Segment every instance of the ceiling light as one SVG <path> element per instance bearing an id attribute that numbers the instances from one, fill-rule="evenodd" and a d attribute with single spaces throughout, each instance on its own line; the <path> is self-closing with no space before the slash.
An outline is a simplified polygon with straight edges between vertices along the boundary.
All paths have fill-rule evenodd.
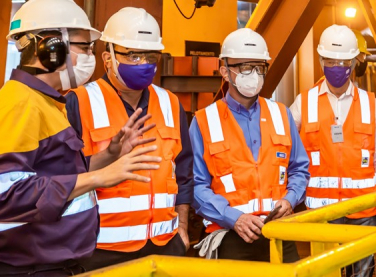
<path id="1" fill-rule="evenodd" d="M 356 9 L 354 8 L 347 8 L 345 12 L 345 16 L 350 18 L 354 18 L 356 14 Z"/>

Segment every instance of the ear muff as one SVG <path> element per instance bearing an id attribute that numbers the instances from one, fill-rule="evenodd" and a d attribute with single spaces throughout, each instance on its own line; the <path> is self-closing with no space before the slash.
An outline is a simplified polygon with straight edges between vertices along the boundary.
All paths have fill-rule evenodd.
<path id="1" fill-rule="evenodd" d="M 45 36 L 38 44 L 37 51 L 37 55 L 42 65 L 47 68 L 50 72 L 54 72 L 58 68 L 64 64 L 66 60 L 67 51 L 67 47 L 61 38 L 54 36 Z"/>

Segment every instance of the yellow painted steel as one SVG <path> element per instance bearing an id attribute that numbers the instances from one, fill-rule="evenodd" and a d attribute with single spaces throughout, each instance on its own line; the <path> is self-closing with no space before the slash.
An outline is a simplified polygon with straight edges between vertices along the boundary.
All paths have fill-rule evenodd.
<path id="1" fill-rule="evenodd" d="M 353 263 L 376 252 L 376 227 L 347 225 L 328 224 L 327 222 L 338 218 L 376 206 L 376 193 L 372 193 L 318 209 L 315 209 L 292 215 L 288 217 L 271 222 L 265 225 L 262 230 L 263 235 L 270 239 L 271 263 L 222 260 L 208 260 L 197 258 L 190 258 L 163 256 L 151 256 L 103 269 L 80 275 L 81 277 L 88 276 L 109 276 L 113 277 L 128 276 L 180 276 L 184 277 L 193 276 L 217 277 L 222 276 L 226 277 L 237 276 L 256 276 L 271 277 L 278 276 L 313 277 L 317 276 L 336 277 L 341 276 L 341 268 Z M 282 264 L 282 240 L 311 241 L 311 256 L 291 264 Z"/>
<path id="2" fill-rule="evenodd" d="M 376 1 L 374 0 L 358 0 L 359 5 L 362 11 L 364 17 L 373 35 L 373 37 L 376 41 L 376 13 L 373 11 L 376 11 Z"/>

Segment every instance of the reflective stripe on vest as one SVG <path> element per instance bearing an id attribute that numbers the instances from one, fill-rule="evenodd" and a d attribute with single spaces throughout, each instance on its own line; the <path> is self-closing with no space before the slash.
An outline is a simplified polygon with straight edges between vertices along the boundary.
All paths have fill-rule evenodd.
<path id="1" fill-rule="evenodd" d="M 150 208 L 151 201 L 150 200 L 150 195 L 146 194 L 148 195 L 143 195 L 131 196 L 128 198 L 116 197 L 118 198 L 100 199 L 98 201 L 99 209 L 99 213 L 101 214 L 118 213 L 139 211 L 146 210 Z M 154 201 L 153 201 L 155 209 L 173 207 L 175 206 L 176 194 L 159 193 L 154 195 Z"/>
<path id="2" fill-rule="evenodd" d="M 224 141 L 224 137 L 220 119 L 218 110 L 217 103 L 214 103 L 209 106 L 205 108 L 208 125 L 210 134 L 211 142 L 213 143 L 217 142 Z M 283 121 L 280 109 L 277 103 L 269 99 L 265 99 L 272 119 L 273 125 L 277 135 L 285 135 L 285 130 Z M 246 213 L 250 213 L 259 212 L 259 199 L 252 199 L 246 204 L 241 205 L 237 206 L 232 207 Z M 220 177 L 220 179 L 223 184 L 226 193 L 232 192 L 236 191 L 232 173 Z M 270 198 L 266 199 L 262 199 L 263 211 L 266 212 L 271 211 L 277 201 L 274 201 Z"/>
<path id="3" fill-rule="evenodd" d="M 154 89 L 158 97 L 160 105 L 161 110 L 163 114 L 164 119 L 166 127 L 174 127 L 174 123 L 171 105 L 171 102 L 168 94 L 167 91 L 162 88 L 159 87 L 152 84 L 152 86 Z"/>
<path id="4" fill-rule="evenodd" d="M 148 224 L 133 226 L 119 227 L 101 227 L 98 239 L 98 243 L 116 243 L 130 241 L 135 241 L 144 240 L 148 239 Z M 151 223 L 151 228 L 152 232 L 151 237 L 155 237 L 161 235 L 171 233 L 178 228 L 179 220 L 176 216 L 173 220 Z"/>
<path id="5" fill-rule="evenodd" d="M 360 189 L 369 188 L 375 186 L 375 178 L 371 178 L 358 180 L 354 180 L 350 178 L 327 177 L 311 177 L 310 181 L 309 182 L 309 187 L 314 188 L 334 188 L 338 189 L 340 182 L 343 189 Z"/>
<path id="6" fill-rule="evenodd" d="M 96 82 L 92 82 L 85 85 L 90 100 L 90 104 L 94 123 L 94 128 L 97 129 L 110 126 L 109 118 L 108 115 L 106 105 L 103 94 L 100 88 Z M 169 127 L 174 127 L 174 122 L 172 114 L 171 102 L 168 94 L 166 90 L 157 86 L 152 85 L 154 89 L 158 96 L 160 107 L 164 117 L 165 125 Z"/>
<path id="7" fill-rule="evenodd" d="M 311 123 L 318 122 L 318 105 L 319 87 L 317 86 L 309 90 L 308 95 L 308 123 Z M 361 108 L 361 122 L 366 124 L 370 124 L 371 123 L 370 106 L 369 100 L 367 92 L 363 90 L 358 88 L 360 102 Z"/>
<path id="8" fill-rule="evenodd" d="M 93 119 L 94 124 L 94 128 L 97 129 L 110 126 L 110 124 L 104 97 L 100 88 L 97 82 L 91 82 L 85 85 L 85 87 L 88 93 Z"/>

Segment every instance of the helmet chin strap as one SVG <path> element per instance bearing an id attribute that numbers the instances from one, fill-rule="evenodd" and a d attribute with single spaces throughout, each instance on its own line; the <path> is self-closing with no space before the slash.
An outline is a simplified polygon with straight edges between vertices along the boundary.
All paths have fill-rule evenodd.
<path id="1" fill-rule="evenodd" d="M 72 62 L 70 53 L 70 49 L 69 36 L 67 29 L 68 28 L 61 28 L 62 38 L 64 43 L 65 43 L 67 50 L 66 58 L 66 62 L 67 70 L 70 82 L 71 88 L 77 88 L 77 85 Z"/>
<path id="2" fill-rule="evenodd" d="M 110 52 L 112 64 L 112 68 L 115 76 L 120 83 L 124 86 L 127 87 L 127 86 L 121 77 L 118 71 L 118 67 L 116 63 L 117 60 L 116 60 L 113 47 L 113 43 L 109 43 Z"/>

